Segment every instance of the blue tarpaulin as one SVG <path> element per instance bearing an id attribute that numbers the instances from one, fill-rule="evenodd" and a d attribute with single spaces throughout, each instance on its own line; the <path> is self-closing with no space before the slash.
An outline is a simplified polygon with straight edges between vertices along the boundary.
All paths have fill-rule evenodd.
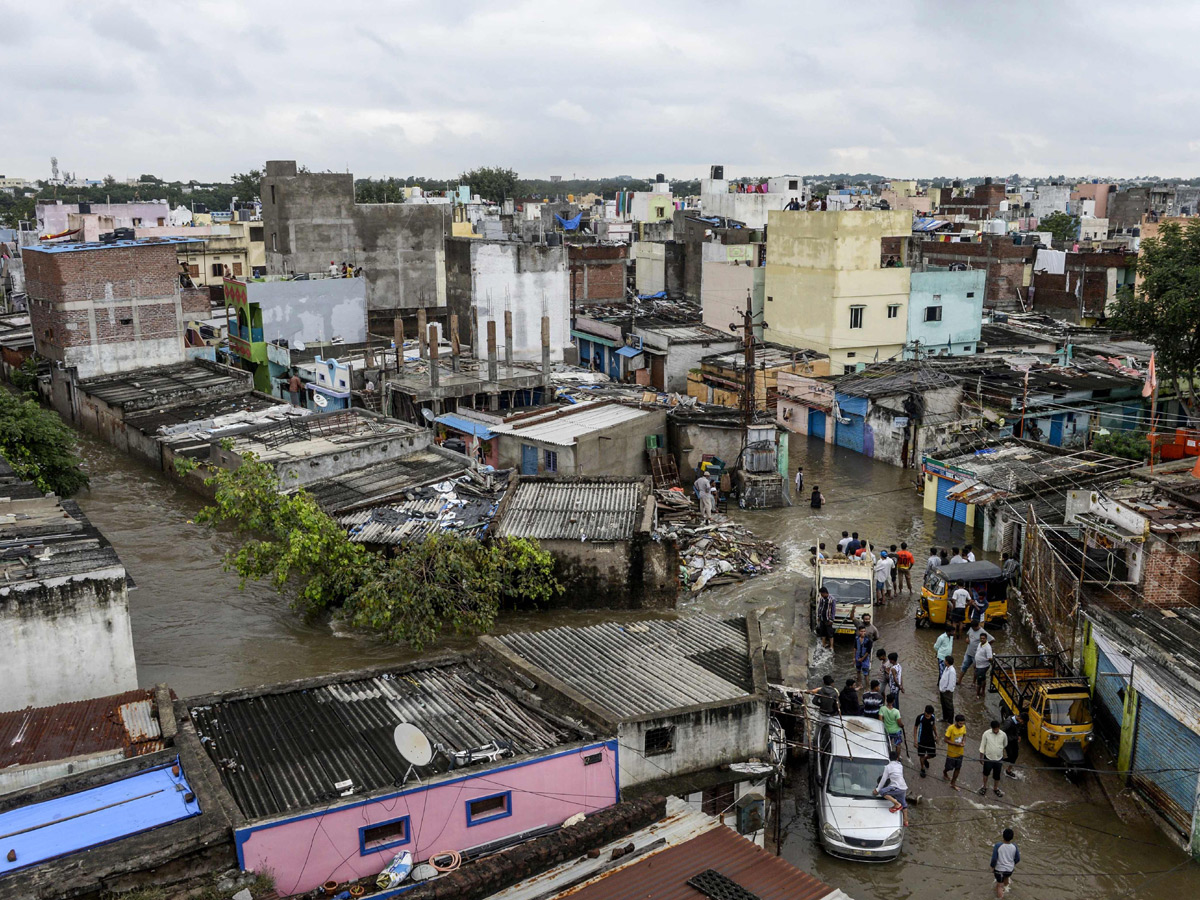
<path id="1" fill-rule="evenodd" d="M 582 216 L 582 212 L 571 219 L 564 219 L 556 213 L 555 217 L 559 224 L 566 230 L 575 230 L 579 227 Z"/>
<path id="2" fill-rule="evenodd" d="M 664 290 L 653 294 L 639 294 L 638 297 L 643 300 L 648 299 L 667 299 L 667 294 Z"/>
<path id="3" fill-rule="evenodd" d="M 617 354 L 624 357 L 632 357 L 640 354 L 644 351 L 642 349 L 629 346 L 625 346 L 617 349 Z"/>
<path id="4" fill-rule="evenodd" d="M 3 842 L 4 855 L 0 856 L 0 875 L 36 865 L 47 860 L 110 842 L 199 814 L 201 809 L 183 774 L 173 775 L 170 767 L 160 767 L 87 790 L 15 808 L 0 814 L 0 835 L 5 835 Z M 7 860 L 9 850 L 16 852 L 14 861 Z"/>
<path id="5" fill-rule="evenodd" d="M 450 428 L 488 441 L 495 436 L 484 424 L 451 414 L 443 414 L 434 420 Z"/>

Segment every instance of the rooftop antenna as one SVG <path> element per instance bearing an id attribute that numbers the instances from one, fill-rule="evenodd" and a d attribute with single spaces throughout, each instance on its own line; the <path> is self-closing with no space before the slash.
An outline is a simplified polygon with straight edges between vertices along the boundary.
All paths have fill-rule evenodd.
<path id="1" fill-rule="evenodd" d="M 57 157 L 53 156 L 51 158 L 52 180 L 57 182 L 59 178 L 59 170 Z"/>
<path id="2" fill-rule="evenodd" d="M 393 737 L 395 745 L 399 754 L 403 760 L 409 763 L 409 767 L 402 779 L 401 786 L 405 784 L 411 775 L 416 778 L 419 783 L 420 779 L 416 772 L 416 768 L 428 765 L 433 758 L 433 749 L 427 737 L 417 726 L 410 723 L 399 723 L 394 730 Z"/>

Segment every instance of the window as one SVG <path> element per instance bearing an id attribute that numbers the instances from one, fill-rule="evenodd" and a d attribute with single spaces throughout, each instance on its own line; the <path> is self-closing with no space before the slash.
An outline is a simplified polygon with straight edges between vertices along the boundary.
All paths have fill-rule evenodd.
<path id="1" fill-rule="evenodd" d="M 794 180 L 789 180 L 788 184 L 789 190 L 798 190 L 799 186 L 798 184 L 798 180 L 792 179 Z"/>
<path id="2" fill-rule="evenodd" d="M 211 263 L 211 274 L 215 277 L 222 277 L 224 273 L 224 266 L 220 263 Z"/>
<path id="3" fill-rule="evenodd" d="M 900 308 L 899 304 L 890 304 L 887 308 L 887 318 L 894 319 L 898 317 L 899 309 Z"/>
<path id="4" fill-rule="evenodd" d="M 359 828 L 360 850 L 360 855 L 366 855 L 410 843 L 409 817 L 405 816 L 374 825 Z"/>
<path id="5" fill-rule="evenodd" d="M 846 357 L 848 359 L 855 358 L 856 356 L 856 352 L 847 352 Z"/>
<path id="6" fill-rule="evenodd" d="M 673 752 L 674 748 L 674 726 L 655 728 L 646 731 L 644 739 L 644 756 L 662 755 Z"/>
<path id="7" fill-rule="evenodd" d="M 199 278 L 199 266 L 195 264 L 188 265 L 189 276 L 193 278 Z"/>
<path id="8" fill-rule="evenodd" d="M 251 227 L 249 230 L 249 238 L 251 242 L 262 242 L 264 237 L 264 229 L 261 227 Z"/>
<path id="9" fill-rule="evenodd" d="M 239 262 L 234 262 L 232 266 L 233 275 L 236 277 L 241 277 L 243 274 L 243 264 Z"/>
<path id="10" fill-rule="evenodd" d="M 468 827 L 510 816 L 512 812 L 511 805 L 511 791 L 509 791 L 472 800 L 466 801 L 467 821 Z"/>
<path id="11" fill-rule="evenodd" d="M 124 326 L 130 325 L 134 322 L 132 318 L 120 318 L 119 323 Z"/>
<path id="12" fill-rule="evenodd" d="M 543 468 L 548 472 L 557 474 L 558 468 L 557 452 L 553 451 L 545 450 L 543 454 Z"/>
<path id="13" fill-rule="evenodd" d="M 276 201 L 276 188 L 273 183 L 270 187 L 270 192 L 271 202 L 273 205 Z"/>
<path id="14" fill-rule="evenodd" d="M 134 227 L 138 227 L 142 225 L 142 219 L 139 217 L 132 217 L 132 223 Z"/>
<path id="15" fill-rule="evenodd" d="M 967 292 L 966 295 L 967 298 L 974 298 L 975 294 L 975 292 L 971 291 L 973 292 Z"/>
<path id="16" fill-rule="evenodd" d="M 278 251 L 277 242 L 277 233 L 272 233 L 272 251 Z"/>
<path id="17" fill-rule="evenodd" d="M 857 368 L 856 364 L 847 364 L 843 366 L 843 374 L 853 374 L 857 372 Z"/>
<path id="18" fill-rule="evenodd" d="M 932 300 L 933 298 L 934 303 L 940 303 L 941 301 L 941 295 L 939 294 L 934 294 Z"/>
<path id="19" fill-rule="evenodd" d="M 164 217 L 160 217 L 156 219 L 157 226 L 162 227 L 166 225 L 166 221 Z"/>
<path id="20" fill-rule="evenodd" d="M 863 321 L 865 306 L 860 305 L 850 306 L 850 329 L 859 329 L 863 328 Z"/>
<path id="21" fill-rule="evenodd" d="M 924 322 L 938 322 L 942 321 L 942 307 L 940 306 L 929 306 L 925 308 L 924 315 Z"/>

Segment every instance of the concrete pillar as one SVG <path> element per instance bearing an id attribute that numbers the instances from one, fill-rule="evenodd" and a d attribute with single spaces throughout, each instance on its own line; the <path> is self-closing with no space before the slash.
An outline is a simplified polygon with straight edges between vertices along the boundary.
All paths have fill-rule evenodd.
<path id="1" fill-rule="evenodd" d="M 452 313 L 450 316 L 450 322 L 452 357 L 452 371 L 457 373 L 460 369 L 460 347 L 458 327 L 458 314 Z"/>
<path id="2" fill-rule="evenodd" d="M 492 386 L 490 397 L 490 409 L 497 411 L 499 396 L 495 385 L 498 379 L 496 324 L 494 320 L 489 319 L 487 323 L 488 379 Z"/>
<path id="3" fill-rule="evenodd" d="M 427 327 L 426 312 L 424 308 L 419 308 L 417 316 L 417 327 L 419 346 L 419 355 L 423 360 L 427 355 L 426 337 Z"/>
<path id="4" fill-rule="evenodd" d="M 394 335 L 396 367 L 399 372 L 403 367 L 403 358 L 404 328 L 402 318 L 397 315 L 394 319 Z"/>
<path id="5" fill-rule="evenodd" d="M 550 320 L 549 316 L 542 316 L 541 323 L 542 355 L 543 387 L 545 391 L 548 391 L 550 386 L 550 361 L 551 357 L 550 338 Z M 549 399 L 548 396 L 543 398 L 546 403 Z"/>
<path id="6" fill-rule="evenodd" d="M 513 377 L 512 359 L 513 347 L 513 319 L 511 310 L 505 310 L 504 316 L 505 338 L 505 364 L 508 378 Z"/>
<path id="7" fill-rule="evenodd" d="M 436 326 L 431 323 L 428 327 L 429 361 L 430 385 L 434 388 L 439 387 L 438 344 L 436 330 Z"/>

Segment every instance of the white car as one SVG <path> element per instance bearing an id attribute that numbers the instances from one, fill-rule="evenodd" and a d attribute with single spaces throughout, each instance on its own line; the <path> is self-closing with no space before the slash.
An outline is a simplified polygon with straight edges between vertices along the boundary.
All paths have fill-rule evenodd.
<path id="1" fill-rule="evenodd" d="M 818 720 L 816 740 L 817 752 L 809 764 L 819 837 L 825 851 L 838 857 L 869 862 L 890 861 L 899 855 L 903 842 L 902 813 L 889 811 L 891 803 L 873 794 L 889 758 L 889 747 L 882 721 L 863 716 L 823 717 Z"/>

